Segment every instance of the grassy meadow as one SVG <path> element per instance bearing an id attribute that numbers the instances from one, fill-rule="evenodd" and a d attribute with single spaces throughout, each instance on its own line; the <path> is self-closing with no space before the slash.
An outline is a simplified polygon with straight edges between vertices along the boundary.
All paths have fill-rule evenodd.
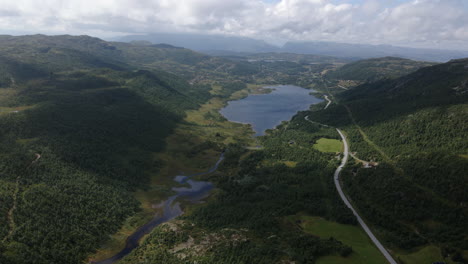
<path id="1" fill-rule="evenodd" d="M 333 152 L 333 153 L 342 151 L 343 145 L 341 141 L 336 139 L 321 138 L 312 146 L 317 150 L 318 150 L 322 152 Z"/>

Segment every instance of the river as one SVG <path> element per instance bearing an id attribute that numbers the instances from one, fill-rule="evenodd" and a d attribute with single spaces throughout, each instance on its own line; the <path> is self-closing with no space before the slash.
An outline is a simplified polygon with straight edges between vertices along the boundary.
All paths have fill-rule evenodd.
<path id="1" fill-rule="evenodd" d="M 197 203 L 208 196 L 210 191 L 214 188 L 213 184 L 209 182 L 192 180 L 191 177 L 199 176 L 215 172 L 224 158 L 224 153 L 222 153 L 215 165 L 205 172 L 198 173 L 186 176 L 180 174 L 173 179 L 180 184 L 187 184 L 191 187 L 175 187 L 171 189 L 177 193 L 175 194 L 159 204 L 157 207 L 163 208 L 163 214 L 161 215 L 157 214 L 153 219 L 141 227 L 127 238 L 125 248 L 110 258 L 97 262 L 91 262 L 97 264 L 110 264 L 115 263 L 130 253 L 139 246 L 139 243 L 142 237 L 150 233 L 153 229 L 159 225 L 177 217 L 183 214 L 183 212 L 177 199 L 183 199 L 191 202 L 192 203 Z"/>

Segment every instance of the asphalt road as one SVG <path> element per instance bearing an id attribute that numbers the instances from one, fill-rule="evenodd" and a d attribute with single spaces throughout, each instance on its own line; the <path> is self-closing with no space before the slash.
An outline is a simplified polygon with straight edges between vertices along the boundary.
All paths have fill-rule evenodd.
<path id="1" fill-rule="evenodd" d="M 389 263 L 394 264 L 398 264 L 393 258 L 390 254 L 375 236 L 370 229 L 356 211 L 351 204 L 344 193 L 341 187 L 339 179 L 340 173 L 343 168 L 347 162 L 349 155 L 349 149 L 348 144 L 346 138 L 340 129 L 336 129 L 340 135 L 343 141 L 344 147 L 344 153 L 343 151 L 344 156 L 340 165 L 336 170 L 334 176 L 334 180 L 336 188 L 341 198 L 346 205 L 353 213 L 356 217 L 359 223 L 364 230 L 371 239 L 376 246 L 382 253 Z"/>
<path id="2" fill-rule="evenodd" d="M 327 109 L 332 102 L 328 97 L 327 95 L 324 96 L 325 98 L 328 102 L 326 106 L 325 105 L 324 109 Z"/>

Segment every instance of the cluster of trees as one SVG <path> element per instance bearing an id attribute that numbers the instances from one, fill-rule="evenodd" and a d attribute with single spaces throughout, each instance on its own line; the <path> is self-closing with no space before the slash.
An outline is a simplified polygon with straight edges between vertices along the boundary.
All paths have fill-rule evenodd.
<path id="1" fill-rule="evenodd" d="M 112 233 L 116 231 L 123 220 L 138 209 L 138 205 L 121 182 L 117 181 L 102 183 L 102 174 L 89 172 L 64 161 L 47 147 L 39 143 L 16 143 L 16 138 L 4 133 L 5 127 L 2 126 L 2 143 L 9 140 L 9 144 L 2 144 L 2 160 L 0 161 L 2 188 L 0 194 L 2 198 L 2 205 L 0 259 L 4 263 L 78 263 Z M 38 158 L 34 154 L 35 150 L 41 154 L 41 158 L 33 163 Z M 18 194 L 14 193 L 15 185 L 18 178 Z M 14 194 L 16 196 L 16 206 L 13 207 Z M 14 224 L 13 229 L 9 229 L 11 220 Z M 11 215 L 6 213 L 14 207 Z"/>
<path id="2" fill-rule="evenodd" d="M 125 219 L 139 210 L 139 205 L 131 193 L 137 188 L 146 188 L 150 173 L 154 173 L 160 166 L 160 161 L 155 159 L 153 154 L 164 149 L 165 140 L 187 109 L 194 108 L 209 98 L 209 86 L 192 86 L 170 74 L 146 71 L 127 72 L 110 69 L 57 72 L 46 78 L 19 81 L 15 87 L 15 97 L 3 97 L 2 104 L 12 106 L 33 106 L 17 113 L 0 115 L 0 183 L 0 242 L 0 259 L 0 263 L 80 263 L 112 234 L 117 231 Z M 8 215 L 16 198 L 13 214 Z M 14 226 L 10 229 L 10 220 L 14 220 Z M 18 193 L 14 195 L 18 180 Z"/>
<path id="3" fill-rule="evenodd" d="M 366 218 L 371 221 L 383 238 L 391 245 L 399 248 L 410 249 L 430 243 L 466 251 L 468 245 L 466 235 L 468 215 L 463 205 L 466 198 L 466 180 L 460 174 L 467 167 L 461 162 L 457 163 L 458 168 L 455 176 L 448 166 L 438 164 L 440 156 L 431 154 L 417 159 L 412 159 L 409 164 L 397 163 L 404 169 L 404 175 L 400 174 L 393 166 L 383 163 L 375 169 L 358 169 L 358 173 L 354 175 L 348 170 L 343 176 L 346 189 L 350 196 L 359 207 Z M 437 169 L 428 169 L 416 172 L 415 170 L 423 167 L 434 166 L 429 164 L 436 164 Z M 447 160 L 449 156 L 441 160 Z"/>
<path id="4" fill-rule="evenodd" d="M 366 133 L 371 136 L 374 141 L 378 142 L 379 146 L 383 147 L 389 156 L 396 157 L 406 153 L 432 152 L 434 151 L 451 152 L 456 155 L 468 153 L 468 147 L 464 139 L 468 129 L 466 126 L 466 112 L 468 109 L 468 105 L 452 105 L 454 106 L 434 107 L 424 109 L 376 123 L 373 125 L 366 125 L 362 126 Z M 366 145 L 359 142 L 360 135 L 354 129 L 350 133 L 353 138 L 352 142 L 356 142 L 358 149 L 355 150 L 364 154 L 368 151 Z"/>

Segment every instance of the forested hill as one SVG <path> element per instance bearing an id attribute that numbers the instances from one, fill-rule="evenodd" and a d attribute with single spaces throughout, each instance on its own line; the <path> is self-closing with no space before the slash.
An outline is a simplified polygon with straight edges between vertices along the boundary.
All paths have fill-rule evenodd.
<path id="1" fill-rule="evenodd" d="M 0 36 L 0 50 L 5 59 L 13 59 L 32 64 L 36 71 L 50 71 L 70 69 L 105 67 L 115 69 L 136 70 L 134 69 L 162 70 L 176 74 L 188 80 L 195 78 L 206 78 L 223 80 L 230 79 L 230 75 L 241 76 L 252 72 L 246 72 L 244 68 L 248 68 L 248 63 L 237 62 L 201 54 L 190 50 L 169 45 L 151 44 L 137 42 L 133 43 L 107 42 L 97 38 L 88 36 L 74 36 L 66 35 L 56 36 L 33 35 L 29 36 Z"/>
<path id="2" fill-rule="evenodd" d="M 213 97 L 218 105 L 237 91 L 247 87 L 246 82 L 273 83 L 307 83 L 325 69 L 335 67 L 332 63 L 321 65 L 288 61 L 251 63 L 207 56 L 189 50 L 168 45 L 154 45 L 143 42 L 131 43 L 108 42 L 88 36 L 53 36 L 36 35 L 18 37 L 0 36 L 0 264 L 64 264 L 81 263 L 122 227 L 129 216 L 135 216 L 141 208 L 134 195 L 135 190 L 149 190 L 153 195 L 170 196 L 170 188 L 165 186 L 149 187 L 150 176 L 158 175 L 159 169 L 164 166 L 161 156 L 167 139 L 179 125 L 192 129 L 197 124 L 182 121 L 188 109 L 195 109 Z M 347 249 L 334 242 L 331 248 Z M 211 111 L 202 117 L 210 118 Z M 132 226 L 140 226 L 133 221 Z"/>
<path id="3" fill-rule="evenodd" d="M 415 72 L 397 79 L 391 80 L 383 80 L 378 82 L 365 84 L 340 94 L 339 99 L 343 101 L 353 108 L 353 115 L 358 121 L 368 123 L 410 113 L 419 110 L 430 107 L 445 106 L 460 104 L 466 104 L 468 100 L 468 59 L 456 60 L 443 64 L 423 68 Z"/>
<path id="4" fill-rule="evenodd" d="M 201 60 L 212 61 L 209 57 L 185 50 L 159 46 L 149 47 L 158 57 L 149 58 L 153 63 L 146 64 L 142 59 L 149 50 L 133 48 L 127 44 L 121 46 L 86 36 L 62 36 L 50 37 L 38 35 L 21 37 L 0 36 L 0 263 L 80 263 L 110 235 L 116 232 L 126 218 L 136 212 L 139 206 L 131 192 L 140 187 L 145 187 L 149 180 L 149 175 L 156 172 L 161 165 L 154 154 L 164 149 L 165 139 L 183 117 L 186 110 L 196 108 L 210 97 L 210 84 L 189 84 L 186 78 L 165 72 L 159 65 L 171 63 L 188 67 L 180 67 L 188 76 Z"/>
<path id="5" fill-rule="evenodd" d="M 377 232 L 390 247 L 408 250 L 427 250 L 435 245 L 441 250 L 441 254 L 457 262 L 466 263 L 468 248 L 468 173 L 468 142 L 466 138 L 468 131 L 468 59 L 461 59 L 429 67 L 422 68 L 411 74 L 392 80 L 384 80 L 359 86 L 335 96 L 339 103 L 324 111 L 311 113 L 312 120 L 344 128 L 348 134 L 352 150 L 359 159 L 379 162 L 378 166 L 371 169 L 362 168 L 358 163 L 348 168 L 343 176 L 345 189 L 364 215 L 372 224 Z"/>
<path id="6" fill-rule="evenodd" d="M 350 63 L 343 66 L 334 71 L 330 71 L 325 76 L 330 79 L 365 81 L 370 82 L 386 78 L 397 78 L 415 71 L 423 67 L 434 65 L 434 63 L 417 61 L 394 57 L 385 57 L 381 58 L 369 59 Z"/>

